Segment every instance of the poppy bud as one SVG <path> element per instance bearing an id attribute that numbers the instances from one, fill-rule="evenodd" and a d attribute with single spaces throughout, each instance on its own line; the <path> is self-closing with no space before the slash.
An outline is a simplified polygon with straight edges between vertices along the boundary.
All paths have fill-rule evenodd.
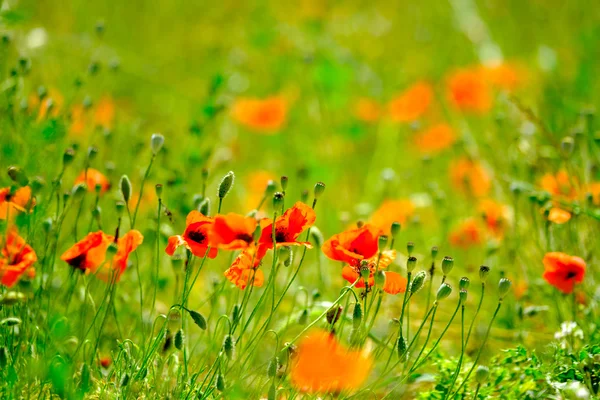
<path id="1" fill-rule="evenodd" d="M 431 249 L 431 254 L 432 260 L 436 261 L 434 260 L 436 259 L 438 252 L 438 248 L 437 246 L 433 246 Z"/>
<path id="2" fill-rule="evenodd" d="M 121 218 L 125 209 L 125 203 L 121 201 L 117 201 L 115 205 L 116 205 L 116 209 L 118 217 Z"/>
<path id="3" fill-rule="evenodd" d="M 466 289 L 460 289 L 459 294 L 459 299 L 461 304 L 465 304 L 467 300 L 467 297 L 468 293 Z"/>
<path id="4" fill-rule="evenodd" d="M 327 321 L 330 325 L 335 325 L 341 316 L 342 315 L 343 307 L 340 305 L 336 305 L 328 310 L 326 315 Z"/>
<path id="5" fill-rule="evenodd" d="M 269 180 L 267 183 L 265 190 L 265 195 L 268 197 L 272 196 L 276 191 L 276 185 L 274 181 L 273 180 Z"/>
<path id="6" fill-rule="evenodd" d="M 4 33 L 2 35 L 2 43 L 5 44 L 9 44 L 11 40 L 11 38 L 8 34 Z"/>
<path id="7" fill-rule="evenodd" d="M 384 235 L 380 235 L 378 239 L 378 246 L 380 253 L 386 247 L 388 240 L 388 236 Z"/>
<path id="8" fill-rule="evenodd" d="M 101 216 L 101 208 L 98 206 L 96 206 L 92 211 L 92 216 L 97 219 Z"/>
<path id="9" fill-rule="evenodd" d="M 405 354 L 407 352 L 408 344 L 406 340 L 403 336 L 402 336 L 398 338 L 397 342 L 397 346 L 398 356 L 402 358 Z"/>
<path id="10" fill-rule="evenodd" d="M 120 384 L 121 387 L 124 387 L 128 385 L 130 378 L 129 374 L 125 373 L 125 374 L 122 378 Z"/>
<path id="11" fill-rule="evenodd" d="M 182 328 L 181 330 L 180 328 L 176 333 L 174 340 L 175 347 L 179 350 L 182 350 L 183 348 L 184 337 Z"/>
<path id="12" fill-rule="evenodd" d="M 151 135 L 151 142 L 150 144 L 153 155 L 157 155 L 160 151 L 162 148 L 164 144 L 164 140 L 165 140 L 163 135 L 159 133 L 156 133 Z"/>
<path id="13" fill-rule="evenodd" d="M 27 299 L 26 295 L 20 292 L 12 292 L 12 291 L 7 293 L 3 296 L 0 296 L 0 305 L 10 306 L 21 302 L 25 302 Z"/>
<path id="14" fill-rule="evenodd" d="M 95 192 L 98 196 L 101 193 L 102 189 L 102 185 L 97 183 L 94 188 L 95 190 Z"/>
<path id="15" fill-rule="evenodd" d="M 75 185 L 72 190 L 72 197 L 74 201 L 78 201 L 82 199 L 84 196 L 86 192 L 86 186 L 83 182 L 79 184 Z"/>
<path id="16" fill-rule="evenodd" d="M 254 242 L 258 242 L 261 236 L 262 230 L 261 226 L 258 223 L 255 229 L 253 234 L 253 238 Z"/>
<path id="17" fill-rule="evenodd" d="M 354 329 L 358 329 L 360 327 L 362 320 L 362 308 L 360 303 L 355 303 L 353 311 L 352 321 Z"/>
<path id="18" fill-rule="evenodd" d="M 272 378 L 276 376 L 277 370 L 279 366 L 279 361 L 278 357 L 275 357 L 269 361 L 267 368 L 267 377 Z"/>
<path id="19" fill-rule="evenodd" d="M 119 184 L 121 193 L 125 202 L 128 203 L 129 199 L 130 199 L 132 190 L 132 186 L 130 181 L 127 175 L 123 175 L 120 180 Z"/>
<path id="20" fill-rule="evenodd" d="M 198 206 L 198 208 L 197 208 L 200 213 L 206 216 L 208 216 L 210 213 L 210 199 L 207 197 L 202 200 Z"/>
<path id="21" fill-rule="evenodd" d="M 71 164 L 75 156 L 75 150 L 72 148 L 68 148 L 64 151 L 63 156 L 63 167 L 65 167 Z"/>
<path id="22" fill-rule="evenodd" d="M 317 300 L 321 297 L 321 294 L 319 290 L 318 289 L 314 289 L 312 293 L 312 296 L 313 302 Z"/>
<path id="23" fill-rule="evenodd" d="M 283 205 L 284 197 L 283 193 L 279 192 L 276 192 L 273 196 L 273 206 L 275 210 L 279 210 L 282 206 Z"/>
<path id="24" fill-rule="evenodd" d="M 391 226 L 391 234 L 392 238 L 396 238 L 401 229 L 401 225 L 399 222 L 395 221 L 394 221 Z"/>
<path id="25" fill-rule="evenodd" d="M 281 180 L 280 180 L 282 191 L 285 192 L 287 188 L 288 184 L 288 177 L 286 176 L 281 176 Z"/>
<path id="26" fill-rule="evenodd" d="M 500 299 L 503 299 L 506 294 L 507 294 L 511 287 L 512 283 L 509 279 L 505 278 L 501 278 L 499 282 L 498 288 L 498 292 Z"/>
<path id="27" fill-rule="evenodd" d="M 208 169 L 206 168 L 202 168 L 201 173 L 201 177 L 203 181 L 206 181 L 208 179 L 209 173 Z"/>
<path id="28" fill-rule="evenodd" d="M 219 199 L 223 199 L 228 194 L 234 183 L 234 179 L 235 177 L 234 173 L 231 171 L 224 176 L 219 184 L 218 188 L 218 192 L 217 192 Z"/>
<path id="29" fill-rule="evenodd" d="M 324 238 L 321 231 L 316 226 L 312 226 L 310 230 L 310 234 L 316 246 L 316 247 L 320 248 L 324 242 Z"/>
<path id="30" fill-rule="evenodd" d="M 414 249 L 414 243 L 412 241 L 408 241 L 410 242 L 407 242 L 407 252 L 409 256 L 411 256 Z"/>
<path id="31" fill-rule="evenodd" d="M 163 186 L 162 184 L 156 184 L 155 187 L 155 191 L 157 198 L 161 199 L 162 196 Z"/>
<path id="32" fill-rule="evenodd" d="M 325 189 L 325 184 L 322 182 L 318 182 L 315 184 L 314 191 L 314 198 L 317 199 L 322 195 Z"/>
<path id="33" fill-rule="evenodd" d="M 308 309 L 303 309 L 298 318 L 298 324 L 301 325 L 306 325 L 308 321 L 309 316 L 309 312 Z"/>
<path id="34" fill-rule="evenodd" d="M 573 137 L 569 136 L 567 136 L 562 139 L 561 144 L 561 149 L 566 156 L 570 156 L 572 154 L 574 147 L 575 143 Z"/>
<path id="35" fill-rule="evenodd" d="M 293 259 L 293 254 L 292 250 L 290 246 L 284 246 L 279 249 L 279 251 L 278 260 L 283 263 L 284 266 L 288 267 L 292 263 Z"/>
<path id="36" fill-rule="evenodd" d="M 34 196 L 40 192 L 43 188 L 45 186 L 45 182 L 43 178 L 39 176 L 35 176 L 37 177 L 34 177 L 30 184 L 32 192 Z"/>
<path id="37" fill-rule="evenodd" d="M 468 277 L 462 277 L 460 280 L 459 284 L 459 288 L 467 290 L 468 289 L 470 285 L 470 281 Z"/>
<path id="38" fill-rule="evenodd" d="M 95 146 L 91 146 L 88 148 L 87 157 L 88 161 L 90 161 L 94 160 L 97 155 L 98 151 L 98 150 Z"/>
<path id="39" fill-rule="evenodd" d="M 235 342 L 232 336 L 228 334 L 228 335 L 225 336 L 223 343 L 223 350 L 228 359 L 233 359 L 235 350 Z"/>
<path id="40" fill-rule="evenodd" d="M 409 256 L 407 260 L 407 272 L 412 272 L 416 266 L 417 262 L 417 258 L 413 256 Z"/>
<path id="41" fill-rule="evenodd" d="M 225 382 L 224 377 L 220 372 L 217 376 L 216 383 L 216 389 L 222 392 L 225 390 Z"/>
<path id="42" fill-rule="evenodd" d="M 380 270 L 378 270 L 376 274 L 374 276 L 374 282 L 377 286 L 381 287 L 385 284 L 386 278 L 384 271 Z"/>
<path id="43" fill-rule="evenodd" d="M 479 275 L 482 282 L 485 282 L 490 271 L 490 269 L 488 266 L 482 265 L 479 270 Z"/>
<path id="44" fill-rule="evenodd" d="M 26 175 L 24 171 L 19 167 L 15 166 L 10 166 L 8 169 L 8 174 L 9 176 L 13 181 L 21 186 L 25 186 L 28 184 L 29 180 Z"/>
<path id="45" fill-rule="evenodd" d="M 43 231 L 47 234 L 51 231 L 53 223 L 52 219 L 50 218 L 46 218 L 42 223 L 42 227 Z"/>
<path id="46" fill-rule="evenodd" d="M 411 294 L 414 294 L 420 290 L 424 285 L 424 284 L 426 277 L 426 272 L 424 271 L 419 271 L 415 276 L 412 282 L 411 283 L 410 290 Z"/>
<path id="47" fill-rule="evenodd" d="M 475 380 L 476 380 L 478 384 L 482 384 L 486 382 L 489 374 L 489 368 L 481 365 L 477 367 L 475 374 Z"/>
<path id="48" fill-rule="evenodd" d="M 446 298 L 450 295 L 452 291 L 452 287 L 448 284 L 447 283 L 443 283 L 439 288 L 436 295 L 436 301 L 440 301 Z"/>
<path id="49" fill-rule="evenodd" d="M 448 256 L 445 256 L 442 261 L 442 270 L 444 275 L 448 275 L 451 271 L 452 270 L 454 265 L 454 261 L 452 257 Z"/>
<path id="50" fill-rule="evenodd" d="M 308 202 L 309 195 L 309 191 L 307 190 L 303 190 L 301 194 L 301 202 L 306 203 Z"/>
<path id="51" fill-rule="evenodd" d="M 237 323 L 240 316 L 240 306 L 239 304 L 235 304 L 232 311 L 232 323 L 235 324 Z"/>

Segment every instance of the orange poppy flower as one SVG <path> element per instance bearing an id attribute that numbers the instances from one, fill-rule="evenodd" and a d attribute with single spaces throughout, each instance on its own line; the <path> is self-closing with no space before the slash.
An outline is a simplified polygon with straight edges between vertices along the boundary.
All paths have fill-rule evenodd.
<path id="1" fill-rule="evenodd" d="M 425 82 L 418 82 L 393 99 L 388 106 L 390 117 L 394 122 L 411 122 L 419 118 L 428 110 L 433 98 L 433 90 L 430 84 Z"/>
<path id="2" fill-rule="evenodd" d="M 570 177 L 565 170 L 561 170 L 554 175 L 552 174 L 546 174 L 541 178 L 540 183 L 542 189 L 557 197 L 573 200 L 577 198 L 577 191 L 575 186 L 577 183 L 575 178 Z"/>
<path id="3" fill-rule="evenodd" d="M 210 241 L 212 245 L 225 250 L 239 250 L 244 249 L 253 244 L 253 234 L 256 228 L 257 222 L 255 218 L 251 217 L 247 217 L 234 213 L 230 213 L 226 215 L 219 215 L 215 216 L 212 226 L 209 232 Z"/>
<path id="4" fill-rule="evenodd" d="M 488 173 L 481 163 L 467 158 L 461 158 L 451 163 L 449 171 L 452 184 L 461 191 L 477 197 L 482 197 L 486 195 L 491 188 L 491 179 Z"/>
<path id="5" fill-rule="evenodd" d="M 567 222 L 571 219 L 571 213 L 565 210 L 561 209 L 557 207 L 552 207 L 549 212 L 548 216 L 548 220 L 556 224 L 563 224 Z"/>
<path id="6" fill-rule="evenodd" d="M 499 65 L 487 66 L 482 67 L 482 72 L 486 80 L 493 86 L 506 91 L 511 92 L 523 83 L 523 73 L 513 65 L 505 63 L 500 63 Z"/>
<path id="7" fill-rule="evenodd" d="M 363 122 L 370 123 L 378 121 L 381 115 L 381 108 L 379 104 L 375 101 L 371 99 L 367 98 L 360 98 L 356 103 L 354 107 L 354 114 L 357 119 Z"/>
<path id="8" fill-rule="evenodd" d="M 332 237 L 323 243 L 322 248 L 323 253 L 330 259 L 346 263 L 353 267 L 359 267 L 362 260 L 369 259 L 375 256 L 378 251 L 378 239 L 381 234 L 381 229 L 375 225 L 369 224 L 365 224 L 359 228 L 353 228 L 332 236 Z"/>
<path id="9" fill-rule="evenodd" d="M 264 274 L 259 267 L 261 261 L 256 254 L 256 248 L 253 247 L 245 250 L 240 253 L 229 268 L 224 273 L 225 277 L 239 288 L 243 290 L 247 287 L 248 283 L 252 282 L 253 286 L 260 287 L 264 284 Z"/>
<path id="10" fill-rule="evenodd" d="M 113 100 L 110 97 L 106 96 L 101 98 L 95 107 L 94 116 L 94 125 L 108 130 L 112 129 L 115 115 L 115 108 Z"/>
<path id="11" fill-rule="evenodd" d="M 238 123 L 258 132 L 273 134 L 280 130 L 286 121 L 288 108 L 286 101 L 281 97 L 270 97 L 265 99 L 251 98 L 241 98 L 236 101 L 232 108 L 231 115 Z"/>
<path id="12" fill-rule="evenodd" d="M 188 214 L 186 221 L 186 229 L 182 235 L 171 236 L 168 240 L 168 244 L 164 251 L 171 257 L 179 246 L 185 246 L 194 255 L 198 257 L 204 257 L 208 251 L 208 258 L 215 258 L 218 253 L 218 249 L 212 245 L 209 239 L 210 237 L 214 222 L 212 218 L 205 216 L 198 211 L 194 210 Z"/>
<path id="13" fill-rule="evenodd" d="M 109 181 L 101 172 L 93 168 L 89 168 L 81 172 L 76 179 L 74 183 L 75 185 L 85 183 L 89 192 L 95 192 L 96 185 L 100 185 L 101 188 L 100 193 L 104 193 L 110 189 L 111 185 Z"/>
<path id="14" fill-rule="evenodd" d="M 380 229 L 383 234 L 390 235 L 391 233 L 391 226 L 393 222 L 397 222 L 403 225 L 407 222 L 408 218 L 413 215 L 415 208 L 414 204 L 409 200 L 404 199 L 400 200 L 385 200 L 376 211 L 372 214 L 370 221 L 371 224 Z"/>
<path id="15" fill-rule="evenodd" d="M 461 223 L 457 228 L 450 233 L 449 237 L 449 241 L 454 247 L 467 248 L 481 244 L 483 240 L 484 234 L 480 226 L 475 219 L 469 218 Z"/>
<path id="16" fill-rule="evenodd" d="M 87 274 L 92 274 L 106 282 L 113 281 L 117 283 L 127 267 L 128 258 L 130 253 L 134 251 L 143 241 L 143 236 L 138 230 L 131 230 L 117 240 L 116 245 L 117 249 L 115 254 L 111 260 L 105 260 L 109 246 L 115 242 L 115 236 L 108 235 L 101 231 L 89 233 L 85 238 L 75 244 L 62 255 L 61 259 L 73 267 Z"/>
<path id="17" fill-rule="evenodd" d="M 447 124 L 441 123 L 417 134 L 414 139 L 415 140 L 415 144 L 419 151 L 423 153 L 434 154 L 442 151 L 453 145 L 456 141 L 457 137 L 453 129 Z"/>
<path id="18" fill-rule="evenodd" d="M 384 250 L 380 258 L 379 254 L 367 259 L 359 266 L 355 266 L 347 265 L 342 268 L 342 277 L 350 283 L 356 283 L 355 288 L 364 288 L 365 284 L 364 280 L 356 281 L 361 278 L 361 272 L 362 268 L 369 268 L 368 286 L 372 288 L 375 284 L 374 279 L 374 275 L 377 270 L 384 270 L 392 263 L 396 256 L 396 250 Z M 405 292 L 408 280 L 398 273 L 390 271 L 383 271 L 385 279 L 382 289 L 385 292 L 392 295 Z"/>
<path id="19" fill-rule="evenodd" d="M 0 250 L 0 283 L 9 288 L 15 285 L 21 278 L 23 274 L 27 273 L 28 277 L 33 278 L 35 275 L 34 263 L 38 260 L 36 254 L 32 247 L 26 243 L 24 239 L 18 235 L 17 231 L 14 227 L 8 230 L 6 238 L 0 237 L 0 243 L 3 243 L 3 247 Z"/>
<path id="20" fill-rule="evenodd" d="M 484 74 L 478 69 L 463 69 L 455 72 L 449 77 L 447 85 L 448 89 L 448 97 L 450 102 L 457 108 L 467 112 L 484 113 L 490 110 L 492 106 L 492 95 Z"/>
<path id="21" fill-rule="evenodd" d="M 490 199 L 485 199 L 480 201 L 478 208 L 479 212 L 482 216 L 486 226 L 491 233 L 498 238 L 502 237 L 505 229 L 508 223 L 508 207 L 505 205 Z"/>
<path id="22" fill-rule="evenodd" d="M 592 197 L 592 202 L 596 205 L 600 205 L 600 182 L 596 182 L 589 184 L 587 188 L 587 193 L 589 193 Z"/>
<path id="23" fill-rule="evenodd" d="M 543 263 L 545 269 L 543 277 L 547 282 L 558 289 L 563 293 L 567 294 L 572 293 L 575 283 L 581 283 L 584 278 L 586 270 L 586 263 L 582 258 L 575 256 L 571 256 L 561 252 L 552 252 L 544 254 Z"/>
<path id="24" fill-rule="evenodd" d="M 298 242 L 297 240 L 301 233 L 308 228 L 313 225 L 316 219 L 316 215 L 313 209 L 307 205 L 301 202 L 296 202 L 292 207 L 285 211 L 286 212 L 275 220 L 275 240 L 277 248 L 284 246 L 305 246 L 312 249 L 312 244 L 309 242 Z M 273 222 L 263 228 L 259 241 L 258 252 L 259 259 L 263 257 L 267 250 L 273 248 Z"/>
<path id="25" fill-rule="evenodd" d="M 33 208 L 36 204 L 35 199 L 31 197 L 31 188 L 27 185 L 16 190 L 12 195 L 9 187 L 0 189 L 0 219 L 2 220 L 7 219 L 8 215 L 14 216 L 20 212 L 24 212 Z"/>
<path id="26" fill-rule="evenodd" d="M 361 350 L 351 350 L 347 348 L 336 339 L 334 335 L 322 330 L 317 330 L 312 332 L 300 341 L 295 356 L 291 362 L 290 376 L 292 385 L 301 391 L 313 393 L 336 393 L 355 390 L 361 387 L 368 377 L 373 364 L 372 359 Z"/>

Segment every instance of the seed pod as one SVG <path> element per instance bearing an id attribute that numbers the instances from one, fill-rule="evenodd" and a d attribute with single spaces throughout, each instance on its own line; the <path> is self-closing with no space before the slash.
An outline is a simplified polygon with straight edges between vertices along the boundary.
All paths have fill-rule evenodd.
<path id="1" fill-rule="evenodd" d="M 276 192 L 273 196 L 273 206 L 275 210 L 280 210 L 282 206 L 284 200 L 284 196 L 282 192 Z"/>
<path id="2" fill-rule="evenodd" d="M 503 299 L 505 296 L 509 291 L 511 287 L 512 283 L 509 279 L 505 278 L 501 278 L 499 282 L 498 288 L 498 292 L 500 299 Z"/>
<path id="3" fill-rule="evenodd" d="M 479 275 L 482 282 L 485 282 L 490 271 L 490 269 L 488 266 L 482 265 L 479 270 Z"/>
<path id="4" fill-rule="evenodd" d="M 120 190 L 124 200 L 127 204 L 131 196 L 132 188 L 131 182 L 128 177 L 127 175 L 123 175 L 120 180 L 119 187 L 120 185 Z"/>
<path id="5" fill-rule="evenodd" d="M 287 188 L 288 184 L 288 177 L 286 176 L 281 176 L 280 182 L 281 184 L 282 191 L 285 192 Z"/>
<path id="6" fill-rule="evenodd" d="M 466 289 L 460 289 L 459 293 L 459 297 L 460 303 L 464 305 L 466 303 L 467 299 L 467 294 L 468 294 Z"/>
<path id="7" fill-rule="evenodd" d="M 388 240 L 388 236 L 386 235 L 380 235 L 378 239 L 378 246 L 380 253 L 386 247 Z"/>
<path id="8" fill-rule="evenodd" d="M 454 264 L 454 260 L 453 258 L 449 256 L 445 256 L 442 261 L 442 270 L 443 274 L 447 276 L 450 273 L 453 268 Z"/>
<path id="9" fill-rule="evenodd" d="M 152 134 L 151 139 L 150 146 L 151 144 L 151 150 L 153 154 L 154 155 L 159 154 L 158 153 L 162 148 L 164 144 L 164 140 L 165 140 L 163 135 L 159 133 L 154 133 L 156 134 Z"/>
<path id="10" fill-rule="evenodd" d="M 72 197 L 73 201 L 80 201 L 83 197 L 86 192 L 86 186 L 83 182 L 79 184 L 75 185 L 72 190 Z"/>
<path id="11" fill-rule="evenodd" d="M 10 166 L 8 169 L 8 174 L 9 176 L 13 181 L 21 186 L 25 186 L 28 184 L 29 180 L 22 168 L 15 166 Z"/>
<path id="12" fill-rule="evenodd" d="M 392 238 L 396 238 L 401 229 L 401 225 L 399 222 L 395 221 L 394 221 L 391 226 L 391 234 Z"/>
<path id="13" fill-rule="evenodd" d="M 183 348 L 184 336 L 183 331 L 184 330 L 180 329 L 176 332 L 174 340 L 175 347 L 179 350 L 182 350 Z"/>
<path id="14" fill-rule="evenodd" d="M 217 390 L 221 391 L 222 393 L 225 389 L 225 381 L 224 377 L 220 372 L 217 376 L 216 382 L 216 386 Z"/>
<path id="15" fill-rule="evenodd" d="M 477 367 L 475 374 L 475 380 L 480 384 L 482 384 L 486 382 L 489 374 L 489 368 L 481 365 Z"/>
<path id="16" fill-rule="evenodd" d="M 275 377 L 279 366 L 279 361 L 278 357 L 274 357 L 274 358 L 270 360 L 267 369 L 267 375 L 270 379 L 271 378 Z"/>
<path id="17" fill-rule="evenodd" d="M 325 184 L 322 182 L 318 182 L 315 184 L 314 191 L 314 198 L 317 199 L 322 195 L 325 189 Z"/>
<path id="18" fill-rule="evenodd" d="M 414 243 L 412 241 L 408 241 L 410 242 L 407 242 L 407 252 L 409 256 L 411 256 L 414 249 Z"/>
<path id="19" fill-rule="evenodd" d="M 424 284 L 426 277 L 426 272 L 424 271 L 419 271 L 415 276 L 412 282 L 411 283 L 410 290 L 411 294 L 414 294 L 420 290 L 424 285 Z"/>
<path id="20" fill-rule="evenodd" d="M 43 188 L 45 185 L 45 180 L 41 177 L 36 175 L 30 183 L 31 189 L 34 196 L 38 194 Z"/>
<path id="21" fill-rule="evenodd" d="M 223 343 L 223 350 L 228 359 L 233 359 L 235 350 L 235 342 L 232 336 L 228 334 L 228 335 L 225 336 Z"/>
<path id="22" fill-rule="evenodd" d="M 224 199 L 231 189 L 234 183 L 235 176 L 233 172 L 229 171 L 222 179 L 218 187 L 218 190 L 217 194 L 219 199 Z"/>
<path id="23" fill-rule="evenodd" d="M 87 155 L 88 161 L 93 161 L 96 157 L 98 153 L 98 148 L 97 148 L 94 146 L 90 146 L 88 149 Z"/>
<path id="24" fill-rule="evenodd" d="M 383 287 L 385 283 L 386 279 L 385 271 L 379 270 L 375 273 L 374 278 L 374 283 L 379 287 Z"/>
<path id="25" fill-rule="evenodd" d="M 362 307 L 360 303 L 355 303 L 353 310 L 352 322 L 355 329 L 357 329 L 361 326 L 362 320 Z"/>
<path id="26" fill-rule="evenodd" d="M 126 387 L 129 382 L 130 377 L 129 374 L 126 373 L 121 380 L 120 385 L 122 387 Z"/>
<path id="27" fill-rule="evenodd" d="M 417 262 L 417 258 L 413 256 L 409 256 L 407 260 L 407 272 L 412 272 L 416 266 Z"/>
<path id="28" fill-rule="evenodd" d="M 436 295 L 436 301 L 440 301 L 446 298 L 450 295 L 452 291 L 452 287 L 448 284 L 447 283 L 443 283 L 439 288 Z"/>
<path id="29" fill-rule="evenodd" d="M 431 249 L 431 254 L 432 260 L 435 260 L 438 254 L 439 249 L 438 248 L 437 246 L 433 246 Z"/>
<path id="30" fill-rule="evenodd" d="M 468 277 L 462 277 L 460 280 L 459 285 L 459 289 L 463 289 L 466 290 L 468 289 L 470 285 L 470 281 Z"/>
<path id="31" fill-rule="evenodd" d="M 155 191 L 157 198 L 161 199 L 162 198 L 163 186 L 162 184 L 156 184 L 155 187 Z"/>

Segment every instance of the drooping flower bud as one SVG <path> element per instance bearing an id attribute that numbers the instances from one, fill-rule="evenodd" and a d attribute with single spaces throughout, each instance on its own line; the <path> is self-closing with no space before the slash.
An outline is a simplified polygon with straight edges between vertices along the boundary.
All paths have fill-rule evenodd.
<path id="1" fill-rule="evenodd" d="M 324 241 L 324 238 L 322 233 L 318 227 L 314 226 L 310 228 L 310 235 L 317 248 L 321 247 Z"/>
<path id="2" fill-rule="evenodd" d="M 183 330 L 181 329 L 179 329 L 176 333 L 174 340 L 175 348 L 179 349 L 177 350 L 181 350 L 183 349 L 184 337 Z"/>
<path id="3" fill-rule="evenodd" d="M 505 278 L 501 278 L 499 282 L 498 288 L 498 292 L 500 299 L 503 299 L 505 296 L 509 291 L 511 287 L 512 283 L 509 279 Z"/>
<path id="4" fill-rule="evenodd" d="M 162 148 L 164 144 L 164 137 L 161 133 L 156 133 L 151 135 L 151 140 L 150 144 L 153 155 L 157 155 L 160 151 Z"/>
<path id="5" fill-rule="evenodd" d="M 75 150 L 72 148 L 67 148 L 63 154 L 63 167 L 65 167 L 71 164 L 74 159 L 75 155 Z"/>
<path id="6" fill-rule="evenodd" d="M 235 350 L 235 343 L 234 338 L 230 335 L 229 334 L 225 336 L 223 343 L 223 350 L 228 359 L 233 359 Z"/>
<path id="7" fill-rule="evenodd" d="M 443 283 L 439 288 L 436 295 L 436 301 L 440 301 L 446 298 L 450 295 L 452 291 L 452 287 L 448 284 L 447 283 Z"/>
<path id="8" fill-rule="evenodd" d="M 411 294 L 414 294 L 420 290 L 424 285 L 426 277 L 426 272 L 424 271 L 420 271 L 415 275 L 413 280 L 411 283 L 410 290 Z"/>
<path id="9" fill-rule="evenodd" d="M 402 336 L 398 338 L 397 343 L 397 349 L 398 355 L 401 359 L 402 358 L 407 355 L 406 354 L 408 348 L 408 344 L 406 340 L 403 336 Z"/>
<path id="10" fill-rule="evenodd" d="M 352 320 L 353 326 L 356 330 L 357 329 L 359 328 L 362 322 L 362 316 L 363 316 L 361 304 L 357 302 L 354 306 Z"/>
<path id="11" fill-rule="evenodd" d="M 276 376 L 277 371 L 279 367 L 279 357 L 275 357 L 269 361 L 267 368 L 267 377 L 272 378 Z"/>
<path id="12" fill-rule="evenodd" d="M 234 172 L 230 171 L 223 177 L 218 187 L 218 191 L 217 194 L 219 199 L 224 199 L 231 189 L 234 183 L 234 179 L 235 177 Z"/>
<path id="13" fill-rule="evenodd" d="M 479 365 L 481 366 L 478 366 L 475 372 L 475 379 L 477 383 L 482 384 L 486 382 L 489 374 L 489 368 L 485 366 Z"/>
<path id="14" fill-rule="evenodd" d="M 343 311 L 343 307 L 341 305 L 337 305 L 332 307 L 327 311 L 326 317 L 328 324 L 332 326 L 336 324 L 341 316 Z"/>
<path id="15" fill-rule="evenodd" d="M 448 275 L 451 271 L 453 268 L 454 264 L 454 260 L 453 258 L 449 256 L 445 256 L 442 261 L 442 270 L 444 275 Z"/>
<path id="16" fill-rule="evenodd" d="M 225 381 L 224 376 L 220 373 L 218 373 L 216 381 L 216 388 L 221 392 L 223 392 L 225 389 Z"/>
<path id="17" fill-rule="evenodd" d="M 392 238 L 396 238 L 401 229 L 401 225 L 399 222 L 395 221 L 394 221 L 391 226 L 391 234 Z"/>
<path id="18" fill-rule="evenodd" d="M 322 195 L 325 189 L 325 184 L 322 182 L 318 182 L 315 184 L 314 191 L 314 198 L 317 199 Z"/>

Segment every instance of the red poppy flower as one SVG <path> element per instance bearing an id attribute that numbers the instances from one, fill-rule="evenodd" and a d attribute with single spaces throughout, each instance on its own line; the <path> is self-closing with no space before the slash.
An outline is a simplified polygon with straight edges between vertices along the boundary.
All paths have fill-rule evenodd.
<path id="1" fill-rule="evenodd" d="M 210 241 L 212 245 L 225 250 L 241 250 L 249 247 L 253 242 L 253 234 L 256 228 L 257 222 L 255 218 L 251 217 L 246 217 L 238 214 L 230 213 L 229 214 L 216 216 L 209 232 Z"/>
<path id="2" fill-rule="evenodd" d="M 76 179 L 74 183 L 76 185 L 81 183 L 85 183 L 89 192 L 95 192 L 97 184 L 100 186 L 100 193 L 104 193 L 110 189 L 110 182 L 101 172 L 97 170 L 92 168 L 88 168 L 87 170 L 82 171 Z"/>
<path id="3" fill-rule="evenodd" d="M 484 75 L 480 69 L 466 69 L 457 71 L 450 76 L 448 80 L 448 96 L 450 101 L 454 106 L 463 111 L 479 113 L 484 113 L 490 110 L 492 106 L 492 94 L 488 83 Z"/>
<path id="4" fill-rule="evenodd" d="M 301 202 L 297 202 L 294 206 L 289 209 L 281 216 L 276 218 L 275 225 L 275 237 L 276 247 L 289 246 L 305 246 L 312 249 L 312 245 L 308 242 L 298 242 L 297 239 L 303 231 L 313 225 L 316 219 L 316 214 L 312 208 Z M 263 228 L 259 242 L 258 254 L 259 258 L 263 257 L 267 250 L 273 248 L 273 222 Z"/>
<path id="5" fill-rule="evenodd" d="M 19 236 L 15 228 L 10 228 L 5 239 L 0 235 L 0 243 L 5 243 L 0 250 L 0 283 L 7 287 L 12 287 L 18 282 L 24 273 L 26 273 L 32 278 L 36 275 L 32 265 L 38 260 L 36 254 L 32 247 L 27 244 L 23 238 Z"/>
<path id="6" fill-rule="evenodd" d="M 173 256 L 175 250 L 180 246 L 185 246 L 194 255 L 198 257 L 204 257 L 208 249 L 208 257 L 213 258 L 217 257 L 218 249 L 211 245 L 209 238 L 214 222 L 212 218 L 205 216 L 198 211 L 194 210 L 189 213 L 186 219 L 186 228 L 183 234 L 170 237 L 165 251 L 168 255 Z"/>
<path id="7" fill-rule="evenodd" d="M 338 393 L 342 391 L 349 391 L 359 389 L 367 378 L 374 362 L 363 350 L 350 350 L 338 341 L 335 337 L 326 331 L 318 330 L 311 333 L 299 342 L 296 354 L 291 363 L 290 377 L 292 385 L 303 392 L 318 393 Z"/>
<path id="8" fill-rule="evenodd" d="M 36 203 L 34 198 L 31 197 L 31 189 L 28 185 L 15 190 L 13 194 L 10 187 L 0 189 L 0 219 L 5 219 L 10 215 L 14 216 L 20 212 L 24 212 L 34 207 Z"/>
<path id="9" fill-rule="evenodd" d="M 581 283 L 584 278 L 586 270 L 586 263 L 582 258 L 575 256 L 571 256 L 561 252 L 551 252 L 544 255 L 543 262 L 545 269 L 543 277 L 547 282 L 561 291 L 566 294 L 572 293 L 575 283 Z"/>
<path id="10" fill-rule="evenodd" d="M 128 258 L 130 253 L 134 251 L 143 241 L 143 237 L 140 232 L 136 230 L 131 230 L 115 242 L 114 236 L 108 235 L 101 231 L 90 233 L 83 239 L 75 244 L 62 255 L 61 259 L 73 267 L 81 270 L 88 274 L 93 274 L 100 279 L 108 282 L 112 280 L 117 283 L 127 267 Z M 117 250 L 111 261 L 106 259 L 108 249 L 114 242 L 117 248 Z"/>
<path id="11" fill-rule="evenodd" d="M 254 286 L 261 287 L 264 283 L 264 275 L 262 271 L 259 267 L 261 261 L 256 254 L 256 249 L 252 247 L 241 252 L 230 267 L 224 273 L 225 277 L 239 288 L 244 290 L 250 281 Z"/>

